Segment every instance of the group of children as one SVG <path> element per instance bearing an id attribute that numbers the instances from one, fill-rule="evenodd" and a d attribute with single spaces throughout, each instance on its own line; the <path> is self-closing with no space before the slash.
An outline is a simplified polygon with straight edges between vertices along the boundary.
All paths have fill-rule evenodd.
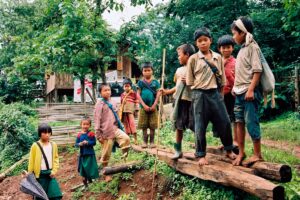
<path id="1" fill-rule="evenodd" d="M 136 93 L 132 88 L 132 83 L 128 78 L 123 81 L 124 92 L 121 97 L 121 105 L 119 114 L 110 102 L 111 90 L 110 86 L 104 83 L 100 87 L 101 99 L 97 102 L 94 113 L 95 133 L 90 131 L 91 120 L 87 118 L 81 121 L 82 131 L 78 134 L 75 145 L 81 149 L 78 161 L 78 171 L 84 178 L 82 182 L 86 185 L 94 179 L 99 177 L 95 153 L 93 147 L 98 139 L 102 147 L 101 162 L 103 167 L 107 166 L 114 145 L 118 145 L 123 153 L 122 157 L 126 158 L 130 145 L 130 139 L 128 135 L 132 134 L 134 138 L 134 143 L 137 144 L 137 138 L 134 117 L 138 104 L 140 105 L 138 126 L 143 132 L 143 148 L 155 147 L 154 141 L 155 131 L 158 127 L 158 115 L 157 106 L 160 95 L 173 94 L 175 101 L 171 119 L 176 130 L 176 136 L 174 160 L 183 156 L 182 149 L 183 134 L 186 129 L 191 129 L 195 135 L 195 157 L 199 158 L 199 165 L 205 165 L 210 164 L 206 158 L 206 130 L 209 122 L 212 122 L 214 135 L 220 138 L 227 156 L 233 160 L 233 165 L 240 165 L 245 157 L 245 130 L 246 126 L 252 139 L 254 147 L 254 155 L 242 164 L 249 165 L 262 160 L 260 140 L 261 136 L 258 115 L 258 108 L 261 98 L 259 83 L 262 67 L 259 55 L 259 47 L 253 38 L 252 34 L 254 26 L 251 20 L 246 17 L 239 17 L 231 26 L 233 37 L 226 35 L 219 38 L 217 47 L 221 55 L 211 50 L 212 38 L 210 31 L 204 27 L 196 30 L 194 34 L 194 41 L 199 51 L 195 52 L 193 45 L 183 44 L 177 48 L 178 59 L 181 66 L 176 71 L 174 78 L 176 85 L 173 89 L 161 89 L 159 82 L 153 78 L 153 65 L 148 62 L 142 64 L 143 79 L 138 81 Z M 61 193 L 54 177 L 58 167 L 57 147 L 54 142 L 49 142 L 49 138 L 52 131 L 48 125 L 42 124 L 39 128 L 40 141 L 33 144 L 31 148 L 28 171 L 34 173 L 37 179 L 42 184 L 50 199 L 61 198 Z M 236 59 L 232 55 L 235 44 L 240 44 L 241 48 Z M 234 134 L 232 138 L 231 123 L 233 123 Z M 110 176 L 105 176 L 106 181 L 112 180 Z M 148 135 L 147 129 L 151 129 Z"/>

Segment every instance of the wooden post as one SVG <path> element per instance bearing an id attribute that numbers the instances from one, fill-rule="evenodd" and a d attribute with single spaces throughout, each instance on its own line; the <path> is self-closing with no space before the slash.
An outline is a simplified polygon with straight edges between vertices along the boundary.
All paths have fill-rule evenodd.
<path id="1" fill-rule="evenodd" d="M 299 67 L 297 66 L 295 66 L 295 107 L 296 111 L 299 111 L 300 101 L 299 86 Z"/>

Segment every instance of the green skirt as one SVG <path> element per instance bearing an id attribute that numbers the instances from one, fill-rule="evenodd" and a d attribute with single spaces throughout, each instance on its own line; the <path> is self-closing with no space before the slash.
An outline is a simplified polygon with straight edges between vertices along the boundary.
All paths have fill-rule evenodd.
<path id="1" fill-rule="evenodd" d="M 56 179 L 50 177 L 51 171 L 52 170 L 41 170 L 39 178 L 37 178 L 37 180 L 43 188 L 45 192 L 46 192 L 49 199 L 54 200 L 59 200 L 62 198 L 62 194 L 58 183 Z M 40 198 L 36 198 L 34 199 L 40 200 Z"/>
<path id="2" fill-rule="evenodd" d="M 78 171 L 82 177 L 84 177 L 88 179 L 94 179 L 99 178 L 98 166 L 97 163 L 95 155 L 85 155 L 83 156 L 79 156 Z"/>

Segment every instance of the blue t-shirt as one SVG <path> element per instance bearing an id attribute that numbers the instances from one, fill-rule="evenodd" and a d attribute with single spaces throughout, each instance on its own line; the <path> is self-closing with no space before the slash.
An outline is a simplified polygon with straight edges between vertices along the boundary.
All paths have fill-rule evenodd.
<path id="1" fill-rule="evenodd" d="M 80 154 L 81 156 L 86 155 L 95 155 L 95 153 L 93 147 L 95 144 L 96 146 L 96 141 L 95 134 L 92 132 L 88 131 L 87 133 L 78 133 L 76 140 L 75 146 L 78 147 L 80 147 Z M 85 140 L 88 141 L 88 144 L 83 146 L 79 146 L 79 143 Z"/>
<path id="2" fill-rule="evenodd" d="M 141 92 L 140 95 L 145 104 L 150 107 L 154 104 L 156 97 L 157 90 L 160 88 L 160 83 L 156 80 L 154 79 L 149 83 L 143 80 L 139 80 L 137 84 L 137 85 Z M 151 89 L 151 90 L 145 85 L 148 84 Z M 155 91 L 155 95 L 154 93 Z M 142 108 L 142 105 L 141 106 Z"/>

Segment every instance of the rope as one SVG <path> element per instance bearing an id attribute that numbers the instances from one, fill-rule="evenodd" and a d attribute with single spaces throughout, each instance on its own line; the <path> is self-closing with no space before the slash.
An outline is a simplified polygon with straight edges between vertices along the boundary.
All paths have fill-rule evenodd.
<path id="1" fill-rule="evenodd" d="M 158 149 L 160 141 L 159 138 L 161 122 L 161 118 L 163 105 L 163 100 L 162 95 L 160 95 L 159 102 L 159 107 L 158 124 L 157 136 L 156 153 L 154 167 L 153 175 L 152 180 L 152 185 L 151 200 L 154 200 L 154 184 L 156 175 L 157 167 L 158 153 Z M 164 86 L 165 70 L 165 63 L 166 53 L 166 49 L 163 49 L 163 56 L 162 71 L 161 84 L 161 88 L 165 87 Z"/>

